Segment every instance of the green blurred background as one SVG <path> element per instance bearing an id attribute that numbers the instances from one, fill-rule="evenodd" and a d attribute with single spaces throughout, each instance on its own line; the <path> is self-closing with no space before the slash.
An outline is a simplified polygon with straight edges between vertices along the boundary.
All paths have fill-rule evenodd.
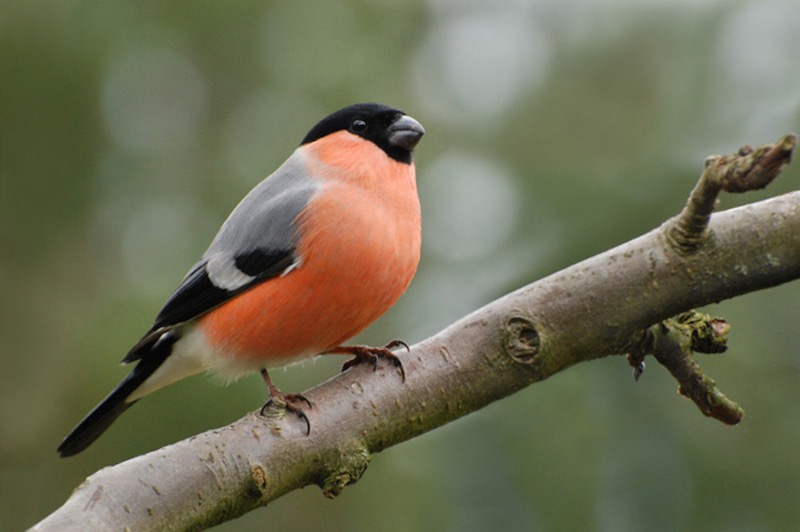
<path id="1" fill-rule="evenodd" d="M 60 505 L 83 478 L 95 470 L 236 419 L 261 404 L 265 391 L 257 375 L 224 388 L 203 377 L 186 380 L 147 398 L 119 420 L 87 453 L 62 461 L 54 451 L 64 434 L 127 373 L 116 364 L 142 332 L 235 203 L 257 182 L 286 158 L 312 124 L 331 111 L 357 101 L 381 101 L 404 109 L 428 128 L 417 157 L 425 241 L 420 272 L 405 298 L 359 340 L 379 344 L 395 337 L 418 342 L 486 301 L 649 230 L 680 209 L 708 154 L 733 151 L 743 144 L 775 141 L 784 132 L 800 130 L 800 1 L 649 0 L 541 1 L 189 2 L 37 1 L 0 4 L 0 422 L 0 529 L 29 527 Z M 733 323 L 729 353 L 701 361 L 725 392 L 746 407 L 746 420 L 734 429 L 705 418 L 675 394 L 676 384 L 654 362 L 637 385 L 621 356 L 584 364 L 434 432 L 375 456 L 364 478 L 334 501 L 325 500 L 316 488 L 304 488 L 219 530 L 628 530 L 787 530 L 800 524 L 800 343 L 797 339 L 799 285 L 795 283 L 711 307 Z M 286 390 L 304 390 L 338 372 L 339 358 L 278 371 L 275 380 Z M 725 208 L 798 188 L 800 171 L 796 162 L 768 191 L 723 199 Z"/>

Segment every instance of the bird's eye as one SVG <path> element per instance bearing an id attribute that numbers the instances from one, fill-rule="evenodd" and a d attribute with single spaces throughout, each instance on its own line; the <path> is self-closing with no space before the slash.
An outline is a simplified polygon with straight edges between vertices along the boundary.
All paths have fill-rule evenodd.
<path id="1" fill-rule="evenodd" d="M 367 122 L 361 119 L 356 119 L 351 123 L 350 130 L 355 133 L 360 133 L 366 131 L 368 126 Z"/>

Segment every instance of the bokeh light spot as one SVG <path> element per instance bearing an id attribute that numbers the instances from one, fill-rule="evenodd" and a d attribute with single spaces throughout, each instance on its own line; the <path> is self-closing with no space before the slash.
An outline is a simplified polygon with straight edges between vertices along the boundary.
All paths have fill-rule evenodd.
<path id="1" fill-rule="evenodd" d="M 134 42 L 123 47 L 109 67 L 102 88 L 102 103 L 105 125 L 112 138 L 126 150 L 141 155 L 150 155 L 173 151 L 186 145 L 194 139 L 206 113 L 206 90 L 204 78 L 188 58 L 176 49 L 149 44 L 139 44 Z"/>
<path id="2" fill-rule="evenodd" d="M 523 11 L 470 10 L 466 13 L 457 10 L 450 15 L 443 14 L 426 41 L 419 47 L 415 65 L 415 77 L 419 93 L 427 99 L 431 109 L 441 120 L 451 122 L 497 114 L 510 108 L 523 91 L 531 89 L 545 80 L 550 64 L 551 53 L 549 40 L 544 31 Z"/>
<path id="3" fill-rule="evenodd" d="M 492 253 L 508 238 L 515 226 L 519 212 L 518 193 L 514 180 L 502 166 L 491 160 L 455 152 L 444 155 L 425 169 L 425 178 L 420 185 L 422 191 L 425 226 L 424 242 L 427 250 L 440 256 L 454 260 L 466 260 L 478 258 Z"/>

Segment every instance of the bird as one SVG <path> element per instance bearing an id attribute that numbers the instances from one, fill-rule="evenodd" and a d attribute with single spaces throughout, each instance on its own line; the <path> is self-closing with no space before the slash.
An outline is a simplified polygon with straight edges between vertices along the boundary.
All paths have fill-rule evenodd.
<path id="1" fill-rule="evenodd" d="M 189 271 L 158 313 L 151 327 L 122 359 L 122 364 L 136 364 L 127 376 L 67 435 L 57 449 L 61 457 L 72 456 L 86 449 L 128 408 L 147 395 L 187 376 L 207 372 L 231 379 L 260 371 L 269 391 L 263 409 L 271 405 L 282 406 L 303 418 L 310 433 L 311 427 L 302 404 L 312 405 L 303 395 L 284 393 L 274 385 L 267 371 L 324 354 L 353 354 L 342 370 L 365 361 L 376 367 L 379 359 L 386 359 L 406 375 L 392 349 L 406 344 L 397 340 L 383 347 L 342 345 L 390 309 L 408 288 L 419 264 L 421 244 L 421 217 L 413 152 L 426 130 L 417 120 L 388 105 L 361 102 L 336 111 L 315 124 L 287 160 L 265 179 L 255 186 L 230 213 L 200 260 Z"/>

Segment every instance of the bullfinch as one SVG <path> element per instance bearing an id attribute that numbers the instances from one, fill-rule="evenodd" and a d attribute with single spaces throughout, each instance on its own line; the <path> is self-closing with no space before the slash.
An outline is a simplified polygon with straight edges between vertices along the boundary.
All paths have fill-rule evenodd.
<path id="1" fill-rule="evenodd" d="M 356 355 L 344 366 L 385 358 L 403 370 L 391 348 L 403 343 L 399 341 L 382 348 L 342 345 L 388 310 L 403 294 L 414 276 L 420 256 L 421 231 L 420 210 L 412 152 L 425 131 L 421 124 L 397 109 L 369 102 L 346 107 L 324 118 L 309 131 L 298 148 L 276 171 L 256 186 L 233 210 L 202 257 L 189 271 L 155 318 L 154 324 L 123 358 L 123 364 L 137 363 L 127 377 L 77 425 L 57 449 L 61 457 L 77 454 L 94 442 L 120 414 L 146 395 L 187 376 L 207 371 L 231 378 L 260 370 L 270 393 L 266 404 L 286 405 L 309 424 L 300 404 L 306 399 L 298 394 L 283 394 L 272 382 L 266 370 L 329 353 Z"/>

